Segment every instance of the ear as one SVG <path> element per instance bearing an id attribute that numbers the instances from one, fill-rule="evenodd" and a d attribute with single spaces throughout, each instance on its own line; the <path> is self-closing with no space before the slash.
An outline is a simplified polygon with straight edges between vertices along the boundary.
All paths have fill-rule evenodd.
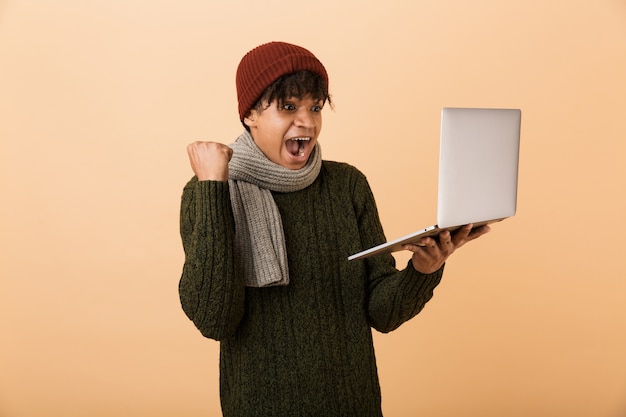
<path id="1" fill-rule="evenodd" d="M 256 110 L 252 108 L 244 118 L 244 124 L 249 127 L 255 127 L 256 125 L 257 117 L 258 115 Z"/>

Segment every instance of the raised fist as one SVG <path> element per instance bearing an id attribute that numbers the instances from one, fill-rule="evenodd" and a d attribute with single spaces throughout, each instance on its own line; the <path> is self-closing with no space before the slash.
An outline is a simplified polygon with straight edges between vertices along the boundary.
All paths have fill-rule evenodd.
<path id="1" fill-rule="evenodd" d="M 192 169 L 199 181 L 206 180 L 227 181 L 229 175 L 228 164 L 232 156 L 233 150 L 225 144 L 214 142 L 195 141 L 187 146 L 187 151 Z"/>

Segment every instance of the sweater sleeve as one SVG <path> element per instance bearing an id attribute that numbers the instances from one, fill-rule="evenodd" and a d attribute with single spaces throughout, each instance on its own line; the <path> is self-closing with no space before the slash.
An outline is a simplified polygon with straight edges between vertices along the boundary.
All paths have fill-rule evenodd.
<path id="1" fill-rule="evenodd" d="M 431 274 L 423 274 L 415 270 L 410 260 L 405 269 L 392 275 L 379 275 L 370 280 L 369 291 L 368 314 L 372 327 L 381 332 L 386 333 L 396 329 L 402 324 L 417 315 L 424 307 L 427 302 L 432 298 L 435 288 L 440 282 L 443 272 L 443 267 Z"/>
<path id="2" fill-rule="evenodd" d="M 245 289 L 242 275 L 238 269 L 234 257 L 234 239 L 235 229 L 227 182 L 209 181 L 199 181 L 194 177 L 185 187 L 182 195 L 180 219 L 180 229 L 185 255 L 185 260 L 179 286 L 179 294 L 182 307 L 186 314 L 205 337 L 221 340 L 234 333 L 243 314 Z"/>
<path id="3" fill-rule="evenodd" d="M 390 254 L 383 254 L 370 257 L 359 261 L 364 263 L 367 276 L 367 284 L 368 298 L 367 307 L 368 319 L 372 327 L 381 332 L 386 333 L 396 329 L 402 324 L 417 315 L 432 297 L 435 288 L 440 282 L 443 272 L 443 267 L 431 274 L 423 274 L 414 269 L 410 260 L 405 269 L 399 271 L 396 267 L 395 258 Z M 361 175 L 356 184 L 354 196 L 355 207 L 363 249 L 375 246 L 386 241 L 373 195 L 365 177 Z"/>

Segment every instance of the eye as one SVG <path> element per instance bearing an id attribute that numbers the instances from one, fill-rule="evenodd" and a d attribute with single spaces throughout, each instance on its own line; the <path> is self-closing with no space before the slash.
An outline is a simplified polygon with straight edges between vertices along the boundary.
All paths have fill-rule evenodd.
<path id="1" fill-rule="evenodd" d="M 296 109 L 295 105 L 291 103 L 285 103 L 282 105 L 282 109 L 288 111 L 292 111 Z"/>
<path id="2" fill-rule="evenodd" d="M 317 105 L 313 106 L 311 110 L 314 112 L 321 112 L 323 108 L 323 106 L 321 105 Z"/>

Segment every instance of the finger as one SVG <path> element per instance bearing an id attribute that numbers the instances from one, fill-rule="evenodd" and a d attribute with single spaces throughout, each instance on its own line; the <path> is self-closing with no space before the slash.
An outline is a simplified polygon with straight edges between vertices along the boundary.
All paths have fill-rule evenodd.
<path id="1" fill-rule="evenodd" d="M 453 244 L 451 233 L 447 230 L 442 232 L 439 235 L 439 241 L 443 247 L 446 247 Z"/>
<path id="2" fill-rule="evenodd" d="M 435 245 L 437 243 L 435 239 L 431 237 L 424 237 L 420 239 L 416 244 L 421 247 L 429 247 Z"/>
<path id="3" fill-rule="evenodd" d="M 188 144 L 186 149 L 189 156 L 191 156 L 195 153 L 195 149 L 197 142 L 193 142 L 193 143 Z"/>
<path id="4" fill-rule="evenodd" d="M 423 252 L 424 252 L 429 256 L 433 258 L 436 258 L 441 256 L 442 251 L 440 247 L 440 243 L 436 240 L 434 239 L 430 239 L 427 244 L 423 247 L 421 248 Z"/>
<path id="5" fill-rule="evenodd" d="M 452 235 L 452 240 L 456 246 L 457 245 L 465 241 L 466 239 L 470 234 L 472 230 L 473 226 L 474 225 L 470 223 L 470 224 L 465 225 L 455 231 Z"/>
<path id="6" fill-rule="evenodd" d="M 487 233 L 492 229 L 487 225 L 483 225 L 483 226 L 472 228 L 470 232 L 466 235 L 461 235 L 459 240 L 455 240 L 455 245 L 457 249 L 462 246 L 466 243 L 474 240 L 483 235 Z"/>
<path id="7" fill-rule="evenodd" d="M 487 225 L 483 225 L 483 226 L 476 228 L 472 229 L 472 230 L 468 237 L 468 240 L 472 240 L 477 238 L 489 232 L 492 229 Z"/>
<path id="8" fill-rule="evenodd" d="M 410 251 L 414 253 L 421 252 L 425 253 L 426 248 L 427 250 L 427 244 L 417 243 L 415 244 L 406 244 L 401 247 L 403 248 L 401 249 Z"/>
<path id="9" fill-rule="evenodd" d="M 426 253 L 426 251 L 430 252 L 437 249 L 437 242 L 433 239 L 429 237 L 421 239 L 413 244 L 407 244 L 403 246 L 403 249 L 408 250 L 415 253 L 418 252 Z"/>

